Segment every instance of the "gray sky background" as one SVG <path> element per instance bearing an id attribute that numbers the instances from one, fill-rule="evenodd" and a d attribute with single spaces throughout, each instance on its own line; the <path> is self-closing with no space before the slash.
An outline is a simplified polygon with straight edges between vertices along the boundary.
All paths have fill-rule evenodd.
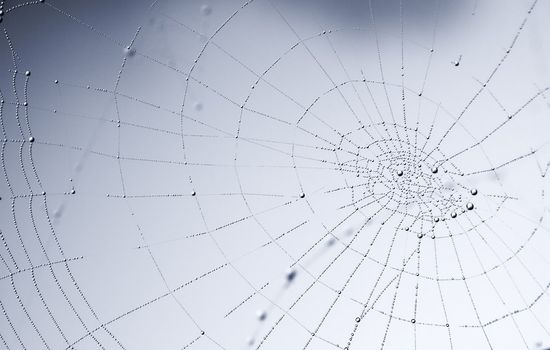
<path id="1" fill-rule="evenodd" d="M 550 1 L 367 1 L 349 0 L 87 1 L 50 0 L 26 2 L 5 0 L 0 24 L 1 162 L 0 199 L 0 348 L 13 349 L 434 349 L 541 349 L 550 346 L 549 170 L 550 158 L 550 37 Z"/>

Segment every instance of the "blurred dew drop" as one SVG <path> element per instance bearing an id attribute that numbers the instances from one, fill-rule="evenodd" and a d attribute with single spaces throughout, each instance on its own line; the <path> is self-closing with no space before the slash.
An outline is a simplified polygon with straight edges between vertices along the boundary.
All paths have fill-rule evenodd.
<path id="1" fill-rule="evenodd" d="M 208 16 L 212 13 L 212 9 L 209 5 L 205 4 L 204 4 L 200 7 L 200 11 L 203 16 Z"/>

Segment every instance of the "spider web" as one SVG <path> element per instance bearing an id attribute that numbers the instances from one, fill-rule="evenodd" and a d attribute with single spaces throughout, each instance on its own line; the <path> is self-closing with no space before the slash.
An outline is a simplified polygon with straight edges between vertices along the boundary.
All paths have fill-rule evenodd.
<path id="1" fill-rule="evenodd" d="M 201 2 L 77 2 L 47 0 L 1 2 L 0 27 L 2 31 L 0 109 L 2 136 L 0 202 L 0 347 L 7 349 L 524 349 L 542 348 L 550 340 L 548 176 L 550 165 L 550 78 L 547 68 L 549 2 L 485 1 L 459 4 L 443 1 L 294 2 L 265 0 Z"/>

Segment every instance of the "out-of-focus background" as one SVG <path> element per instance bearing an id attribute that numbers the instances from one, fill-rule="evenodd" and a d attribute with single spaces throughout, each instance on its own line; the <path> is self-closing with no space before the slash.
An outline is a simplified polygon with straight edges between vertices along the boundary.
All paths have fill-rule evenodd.
<path id="1" fill-rule="evenodd" d="M 549 170 L 550 162 L 550 1 L 349 0 L 85 1 L 54 0 L 34 1 L 6 0 L 0 3 L 0 112 L 2 137 L 0 199 L 0 349 L 544 349 L 550 346 Z"/>

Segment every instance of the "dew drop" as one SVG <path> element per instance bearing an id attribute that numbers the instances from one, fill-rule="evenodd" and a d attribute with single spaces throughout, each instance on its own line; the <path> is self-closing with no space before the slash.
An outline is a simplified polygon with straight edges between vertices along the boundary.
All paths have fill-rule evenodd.
<path id="1" fill-rule="evenodd" d="M 333 237 L 330 236 L 326 237 L 325 241 L 325 245 L 328 247 L 332 246 L 333 244 L 334 246 L 335 241 L 334 237 Z"/>
<path id="2" fill-rule="evenodd" d="M 124 49 L 124 53 L 126 57 L 131 57 L 135 56 L 136 50 L 133 48 L 129 47 L 125 47 Z"/>
<path id="3" fill-rule="evenodd" d="M 252 346 L 253 345 L 255 341 L 253 337 L 250 336 L 246 338 L 245 341 L 248 346 Z"/>
<path id="4" fill-rule="evenodd" d="M 201 6 L 200 10 L 201 14 L 205 16 L 209 16 L 212 12 L 212 8 L 209 5 L 205 4 Z"/>
<path id="5" fill-rule="evenodd" d="M 264 310 L 258 310 L 256 314 L 259 321 L 264 321 L 267 317 L 267 312 Z"/>
<path id="6" fill-rule="evenodd" d="M 297 274 L 296 270 L 292 269 L 289 269 L 286 273 L 286 279 L 288 282 L 292 282 L 295 278 Z"/>

